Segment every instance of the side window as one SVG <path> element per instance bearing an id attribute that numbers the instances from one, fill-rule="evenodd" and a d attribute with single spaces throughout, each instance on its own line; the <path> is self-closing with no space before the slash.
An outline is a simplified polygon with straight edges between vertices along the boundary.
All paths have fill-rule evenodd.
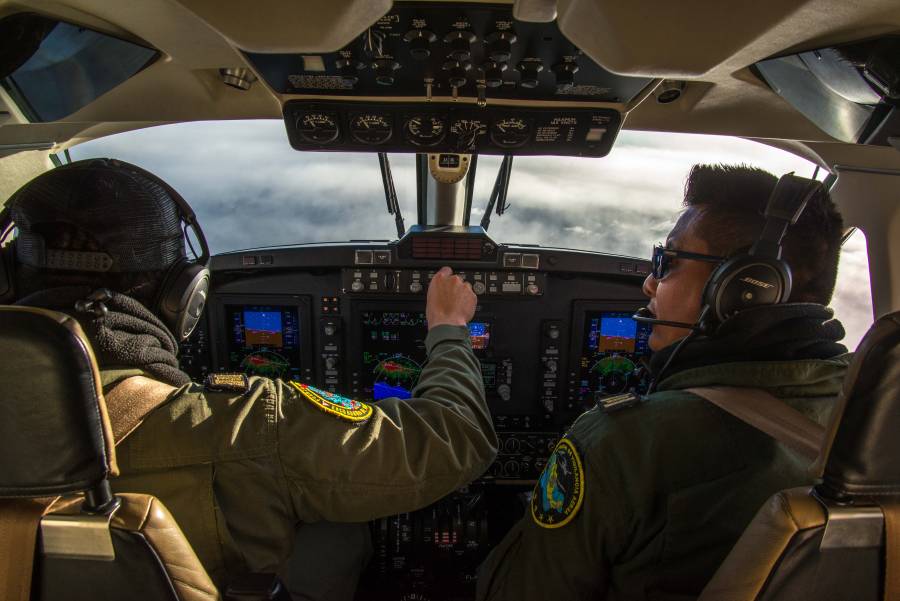
<path id="1" fill-rule="evenodd" d="M 861 229 L 856 229 L 843 244 L 839 265 L 835 290 L 831 305 L 835 312 L 835 317 L 842 322 L 846 331 L 846 336 L 843 342 L 852 352 L 873 322 L 873 306 L 871 294 L 869 266 L 865 236 Z"/>

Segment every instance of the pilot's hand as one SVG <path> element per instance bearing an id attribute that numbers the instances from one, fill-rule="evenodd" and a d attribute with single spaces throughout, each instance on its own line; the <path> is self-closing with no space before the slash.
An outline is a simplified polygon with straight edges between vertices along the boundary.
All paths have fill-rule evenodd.
<path id="1" fill-rule="evenodd" d="M 433 277 L 428 287 L 427 296 L 426 317 L 429 329 L 444 324 L 466 326 L 474 315 L 477 299 L 470 284 L 463 281 L 459 276 L 453 275 L 452 269 L 448 267 L 442 267 Z"/>

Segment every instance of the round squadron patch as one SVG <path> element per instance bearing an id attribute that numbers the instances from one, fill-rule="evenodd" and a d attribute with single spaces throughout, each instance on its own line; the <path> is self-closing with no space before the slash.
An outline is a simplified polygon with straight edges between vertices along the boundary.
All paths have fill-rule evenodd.
<path id="1" fill-rule="evenodd" d="M 531 502 L 531 511 L 534 521 L 540 526 L 546 528 L 559 528 L 570 522 L 580 510 L 584 497 L 584 473 L 582 461 L 573 442 L 564 438 L 556 446 L 535 486 Z"/>
<path id="2" fill-rule="evenodd" d="M 301 395 L 322 411 L 334 415 L 351 422 L 362 422 L 368 419 L 373 414 L 373 407 L 367 404 L 303 384 L 291 381 L 291 385 L 299 391 Z"/>

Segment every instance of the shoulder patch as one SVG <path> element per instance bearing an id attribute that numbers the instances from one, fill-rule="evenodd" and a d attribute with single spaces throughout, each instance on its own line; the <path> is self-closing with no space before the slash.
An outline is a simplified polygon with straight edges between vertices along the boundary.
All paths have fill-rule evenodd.
<path id="1" fill-rule="evenodd" d="M 296 382 L 290 382 L 291 386 L 299 391 L 301 395 L 322 411 L 336 416 L 349 422 L 362 422 L 368 420 L 373 413 L 373 406 L 329 392 Z"/>
<path id="2" fill-rule="evenodd" d="M 531 513 L 534 520 L 539 526 L 546 528 L 558 528 L 566 525 L 574 518 L 580 509 L 584 499 L 584 486 L 585 482 L 583 464 L 575 445 L 569 438 L 563 438 L 556 446 L 534 488 L 531 503 Z"/>
<path id="3" fill-rule="evenodd" d="M 212 391 L 230 391 L 242 393 L 246 392 L 249 387 L 249 381 L 246 375 L 242 373 L 212 373 L 207 376 L 205 383 L 205 388 Z"/>

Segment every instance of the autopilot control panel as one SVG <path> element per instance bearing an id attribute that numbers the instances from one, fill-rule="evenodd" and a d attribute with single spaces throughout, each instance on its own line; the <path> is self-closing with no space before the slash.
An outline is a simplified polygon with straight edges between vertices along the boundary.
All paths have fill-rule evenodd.
<path id="1" fill-rule="evenodd" d="M 435 231 L 417 242 L 409 239 L 388 243 L 354 243 L 246 251 L 215 256 L 212 263 L 213 283 L 206 318 L 181 349 L 182 367 L 197 380 L 209 372 L 238 372 L 304 382 L 376 405 L 387 398 L 413 398 L 421 372 L 427 366 L 425 297 L 431 276 L 446 264 L 473 286 L 478 299 L 475 314 L 468 326 L 469 340 L 480 367 L 488 404 L 499 440 L 498 458 L 478 480 L 425 509 L 371 523 L 375 557 L 360 586 L 359 599 L 472 599 L 477 566 L 527 508 L 530 493 L 557 441 L 576 418 L 606 396 L 647 388 L 648 328 L 630 317 L 644 302 L 640 289 L 649 266 L 646 261 L 611 255 L 493 243 L 487 236 L 448 241 L 445 235 Z"/>

